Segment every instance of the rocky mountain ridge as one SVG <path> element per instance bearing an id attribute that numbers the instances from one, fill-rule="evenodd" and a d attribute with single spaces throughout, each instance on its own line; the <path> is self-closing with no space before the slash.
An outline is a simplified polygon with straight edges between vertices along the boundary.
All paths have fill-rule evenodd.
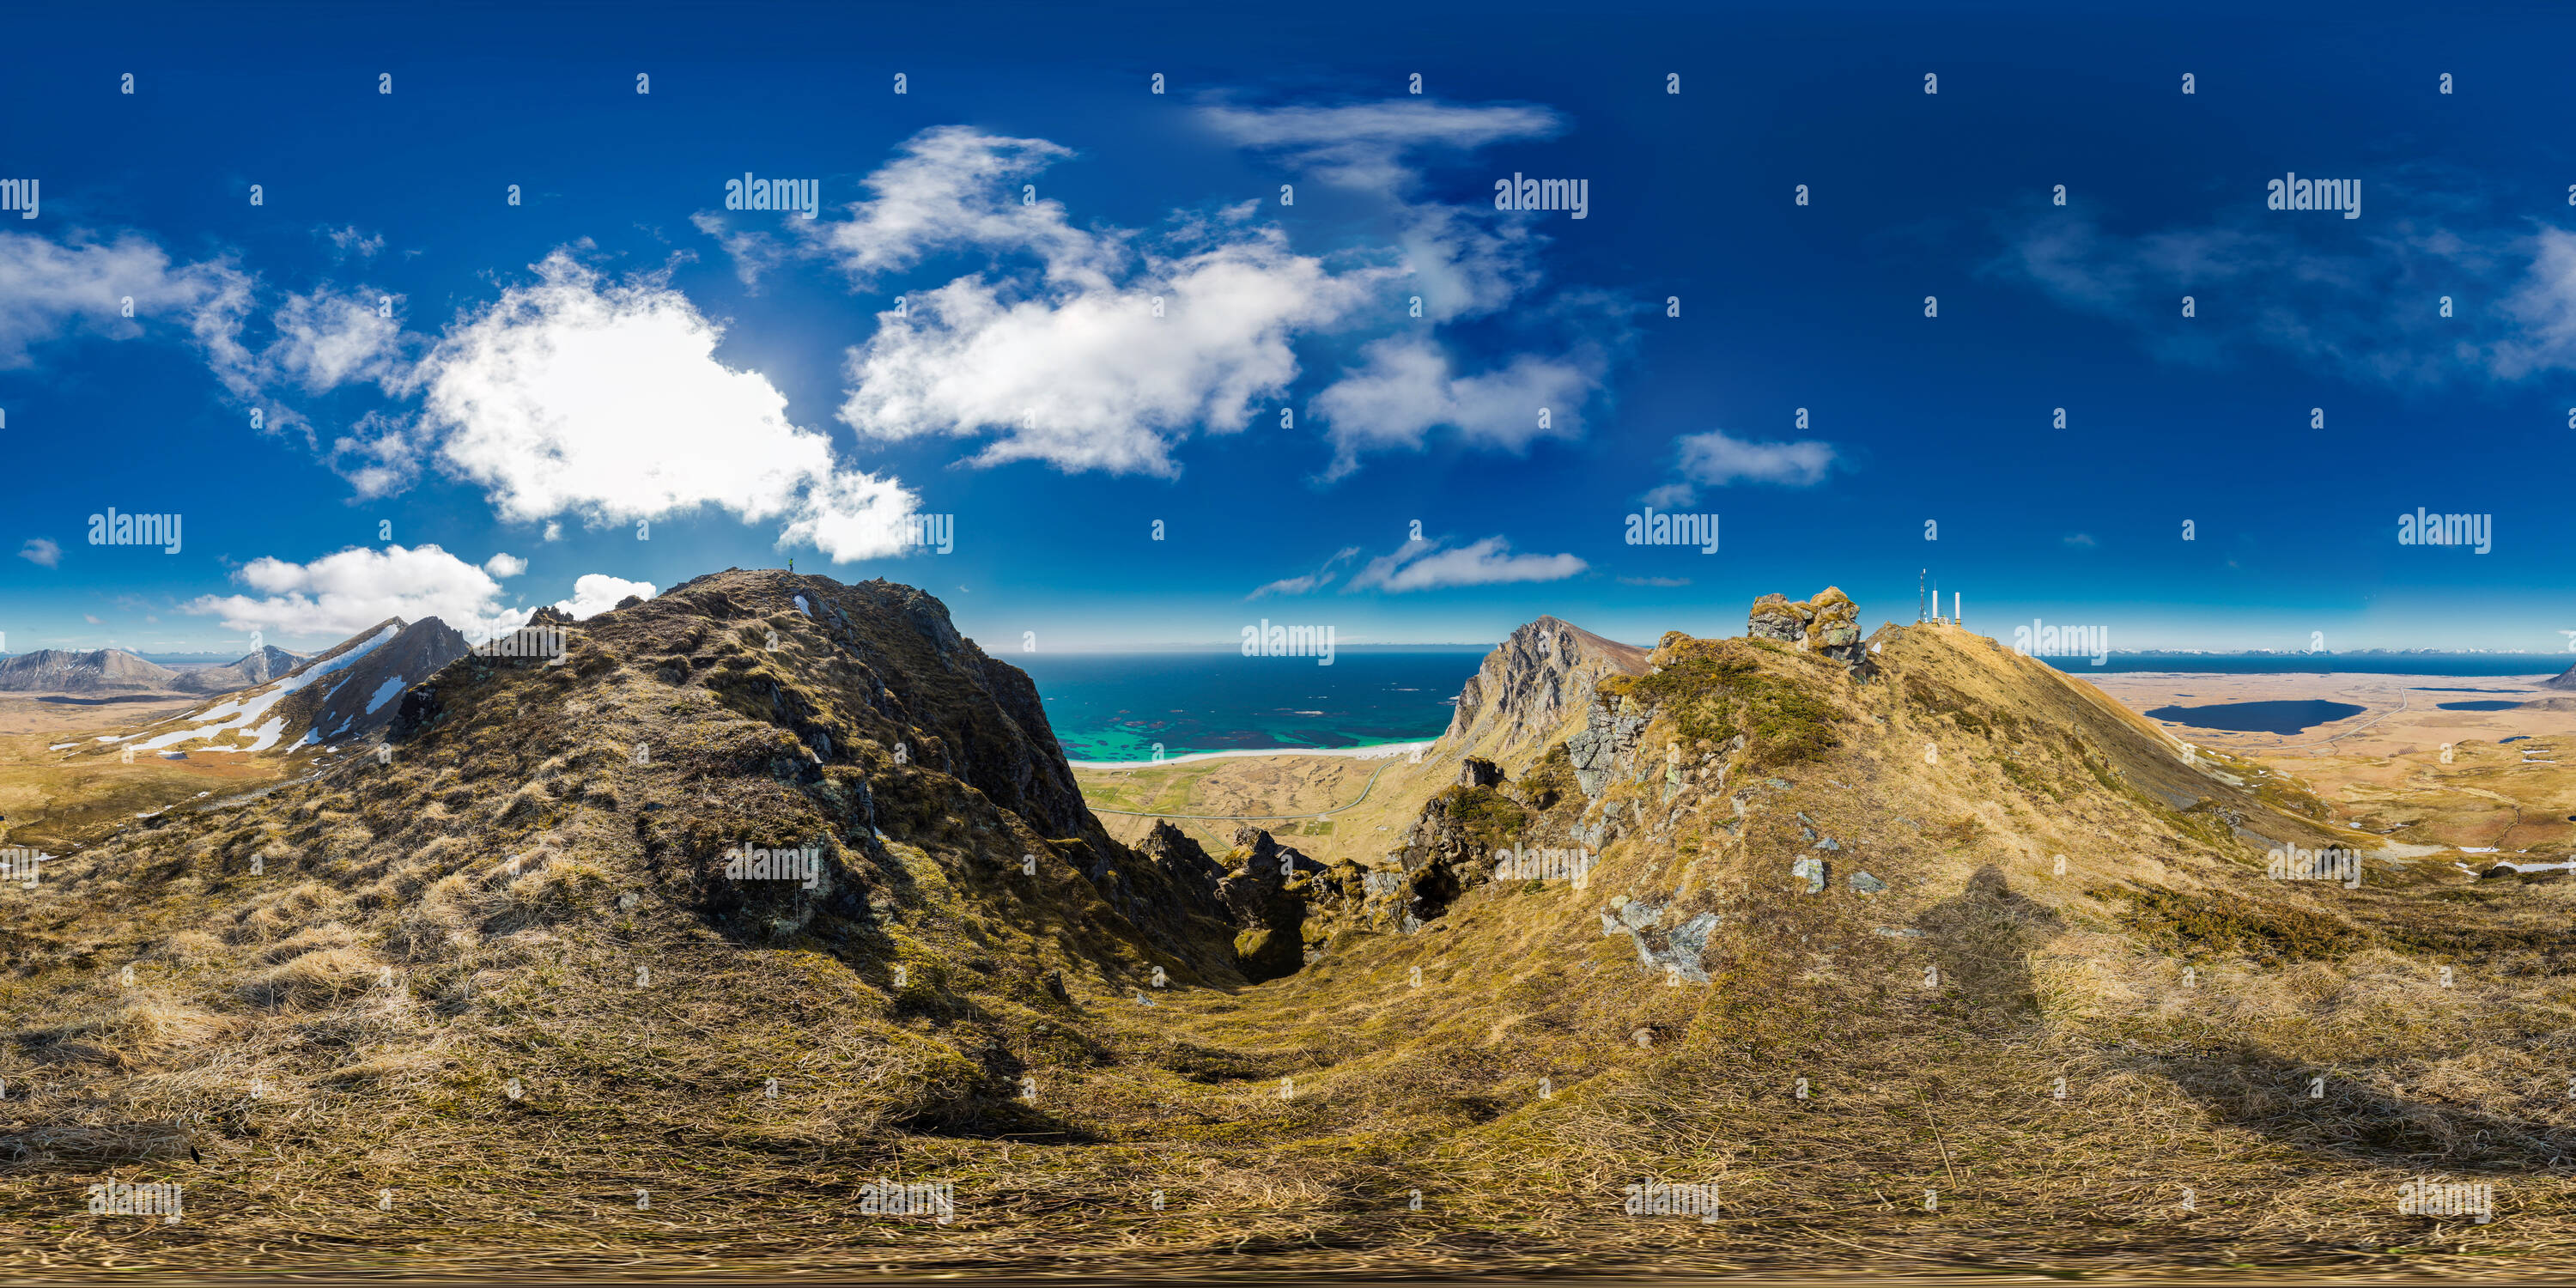
<path id="1" fill-rule="evenodd" d="M 283 649 L 273 645 L 265 646 L 227 665 L 177 670 L 168 687 L 185 692 L 220 694 L 265 683 L 285 676 L 316 656 Z"/>
<path id="2" fill-rule="evenodd" d="M 0 691 L 86 693 L 147 692 L 172 688 L 181 674 L 121 649 L 103 649 L 84 652 L 43 649 L 0 658 Z"/>

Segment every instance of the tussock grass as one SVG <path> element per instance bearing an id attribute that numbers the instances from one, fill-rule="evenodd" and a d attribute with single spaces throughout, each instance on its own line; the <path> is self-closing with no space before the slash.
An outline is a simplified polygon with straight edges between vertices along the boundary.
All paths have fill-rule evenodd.
<path id="1" fill-rule="evenodd" d="M 1475 885 L 1418 935 L 1342 931 L 1300 972 L 1249 988 L 1084 866 L 1133 859 L 951 774 L 1004 743 L 990 711 L 931 711 L 935 643 L 788 609 L 790 592 L 829 606 L 829 582 L 728 573 L 591 626 L 569 668 L 460 667 L 439 681 L 451 714 L 379 765 L 86 851 L 6 910 L 12 970 L 0 974 L 0 1202 L 19 1224 L 0 1264 L 39 1266 L 727 1271 L 1333 1272 L 2038 1267 L 2110 1277 L 2255 1264 L 2297 1272 L 2544 1272 L 2574 1264 L 2576 991 L 2545 931 L 2570 920 L 2565 886 L 2490 896 L 2460 879 L 2326 891 L 2265 884 L 2245 826 L 2310 845 L 2333 836 L 2180 764 L 2153 733 L 2039 667 L 1936 631 L 1889 632 L 1878 682 L 1788 651 L 1706 644 L 1624 695 L 1651 706 L 1646 774 L 1612 776 L 1623 825 L 1585 884 Z M 1616 897 L 1714 915 L 1706 984 L 1670 985 L 1600 920 Z M 725 845 L 812 840 L 830 855 L 832 888 L 775 898 L 708 879 Z M 1599 813 L 1551 751 L 1478 817 L 1525 840 Z M 89 1218 L 67 1182 L 183 1180 L 190 1216 L 176 1227 Z M 2485 1227 L 2398 1214 L 2396 1186 L 2428 1173 L 2495 1183 L 2501 1219 Z M 879 1178 L 955 1185 L 953 1224 L 859 1218 L 858 1187 Z M 1650 1180 L 1715 1183 L 1726 1205 L 1715 1223 L 1624 1216 L 1620 1187 Z M 1787 866 L 1808 853 L 1831 863 L 1828 890 L 1809 896 Z M 1694 749 L 1670 794 L 1660 748 Z"/>

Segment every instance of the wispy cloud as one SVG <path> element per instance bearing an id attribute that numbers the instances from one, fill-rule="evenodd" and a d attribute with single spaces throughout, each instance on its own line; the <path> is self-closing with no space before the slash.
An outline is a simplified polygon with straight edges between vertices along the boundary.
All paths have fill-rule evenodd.
<path id="1" fill-rule="evenodd" d="M 32 347 L 77 333 L 124 340 L 144 335 L 147 322 L 175 323 L 190 330 L 210 306 L 247 289 L 247 279 L 226 261 L 178 264 L 153 240 L 130 232 L 106 241 L 77 230 L 59 240 L 28 233 L 0 232 L 0 369 L 22 369 L 33 365 Z"/>
<path id="2" fill-rule="evenodd" d="M 1541 140 L 1557 136 L 1565 127 L 1564 118 L 1547 107 L 1520 105 L 1463 105 L 1409 98 L 1343 105 L 1258 108 L 1212 105 L 1200 109 L 1199 118 L 1220 136 L 1242 147 L 1278 153 L 1292 164 L 1338 186 L 1396 193 L 1411 191 L 1419 177 L 1406 162 L 1408 154 L 1431 149 L 1465 152 L 1508 141 Z"/>
<path id="3" fill-rule="evenodd" d="M 1523 354 L 1497 369 L 1461 375 L 1441 345 L 1418 337 L 1390 337 L 1365 346 L 1361 365 L 1318 394 L 1311 406 L 1326 421 L 1335 452 L 1326 477 L 1339 477 L 1355 469 L 1361 452 L 1392 447 L 1420 448 L 1429 430 L 1451 427 L 1468 443 L 1520 453 L 1542 438 L 1580 438 L 1584 406 L 1607 368 L 1607 359 L 1597 347 L 1584 345 L 1562 359 Z"/>
<path id="4" fill-rule="evenodd" d="M 1457 586 L 1555 581 L 1573 577 L 1588 569 L 1585 561 L 1571 554 L 1540 555 L 1511 553 L 1507 539 L 1494 535 L 1457 548 L 1430 540 L 1408 542 L 1392 553 L 1369 561 L 1345 586 L 1345 593 L 1372 589 L 1398 593 Z"/>
<path id="5" fill-rule="evenodd" d="M 60 547 L 54 540 L 39 537 L 28 539 L 18 553 L 19 557 L 46 568 L 57 568 L 60 561 Z"/>
<path id="6" fill-rule="evenodd" d="M 1794 487 L 1814 486 L 1824 480 L 1837 463 L 1838 455 L 1832 444 L 1819 440 L 1769 442 L 1735 438 L 1721 429 L 1675 438 L 1677 480 L 1653 488 L 1641 498 L 1645 504 L 1661 507 L 1693 504 L 1702 487 L 1723 487 L 1738 483 L 1754 483 Z"/>
<path id="7" fill-rule="evenodd" d="M 335 228 L 326 226 L 315 229 L 316 236 L 330 244 L 335 259 L 358 258 L 371 258 L 382 251 L 385 245 L 383 233 L 366 233 L 351 224 Z"/>
<path id="8" fill-rule="evenodd" d="M 1991 274 L 2026 282 L 2064 306 L 2127 324 L 2163 360 L 2217 366 L 2256 346 L 2279 351 L 2343 376 L 2391 385 L 2436 385 L 2462 379 L 2516 380 L 2576 367 L 2576 233 L 2548 227 L 2473 226 L 2464 210 L 2445 211 L 2446 225 L 2400 216 L 2332 227 L 2262 222 L 2258 211 L 2200 226 L 2131 233 L 2110 232 L 2080 209 L 2006 223 L 2003 250 L 1984 267 Z"/>
<path id="9" fill-rule="evenodd" d="M 1256 589 L 1245 597 L 1249 601 L 1272 595 L 1296 595 L 1310 593 L 1330 583 L 1337 575 L 1338 567 L 1354 559 L 1362 553 L 1361 547 L 1344 547 L 1311 573 L 1270 582 Z"/>

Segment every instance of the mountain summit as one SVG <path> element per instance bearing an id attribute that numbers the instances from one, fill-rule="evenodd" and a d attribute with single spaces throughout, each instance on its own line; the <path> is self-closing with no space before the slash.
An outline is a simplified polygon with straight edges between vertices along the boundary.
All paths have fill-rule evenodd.
<path id="1" fill-rule="evenodd" d="M 1581 721 L 1601 680 L 1615 675 L 1640 676 L 1648 671 L 1648 650 L 1608 639 L 1550 616 L 1542 616 L 1520 627 L 1486 656 L 1478 671 L 1462 688 L 1450 725 L 1439 742 L 1443 755 L 1481 755 L 1507 763 L 1534 757 L 1563 733 L 1568 721 Z"/>
<path id="2" fill-rule="evenodd" d="M 267 645 L 229 664 L 178 671 L 168 686 L 186 692 L 218 694 L 265 683 L 284 676 L 314 656 Z"/>
<path id="3" fill-rule="evenodd" d="M 103 649 L 82 653 L 47 648 L 0 659 L 0 691 L 86 693 L 111 692 L 149 692 L 173 687 L 179 673 L 120 649 Z"/>

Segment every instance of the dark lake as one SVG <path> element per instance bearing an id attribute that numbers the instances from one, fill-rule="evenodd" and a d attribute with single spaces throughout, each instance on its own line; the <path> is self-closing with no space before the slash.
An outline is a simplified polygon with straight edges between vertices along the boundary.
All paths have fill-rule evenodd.
<path id="1" fill-rule="evenodd" d="M 2472 700 L 2437 704 L 2441 710 L 2488 711 L 2511 709 L 2523 705 L 2518 701 L 2490 700 Z"/>
<path id="2" fill-rule="evenodd" d="M 2238 732 L 2263 732 L 2288 735 L 2366 711 L 2365 706 L 2322 700 L 2275 700 L 2163 707 L 2145 712 L 2150 717 L 2207 729 Z"/>

